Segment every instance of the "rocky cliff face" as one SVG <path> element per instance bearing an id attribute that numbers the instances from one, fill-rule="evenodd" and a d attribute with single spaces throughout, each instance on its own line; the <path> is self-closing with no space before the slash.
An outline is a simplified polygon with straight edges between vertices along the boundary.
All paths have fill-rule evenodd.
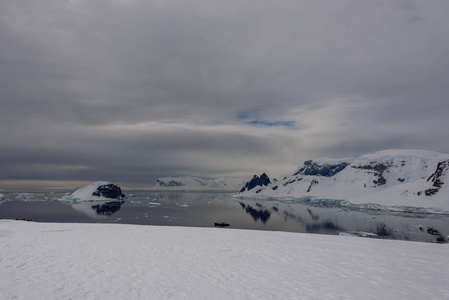
<path id="1" fill-rule="evenodd" d="M 437 167 L 436 171 L 427 179 L 428 182 L 432 182 L 432 184 L 431 188 L 427 189 L 424 191 L 426 196 L 430 196 L 434 195 L 438 192 L 439 192 L 445 182 L 445 181 L 449 167 L 449 160 L 445 160 L 447 161 L 440 162 Z"/>
<path id="2" fill-rule="evenodd" d="M 121 188 L 116 185 L 115 185 L 111 183 L 107 184 L 98 186 L 96 190 L 92 193 L 93 196 L 102 197 L 113 199 L 124 199 L 125 195 L 122 193 Z"/>
<path id="3" fill-rule="evenodd" d="M 366 175 L 367 174 L 371 174 L 376 178 L 372 181 L 375 186 L 378 186 L 385 185 L 387 182 L 386 178 L 383 176 L 384 172 L 390 169 L 394 164 L 392 160 L 381 163 L 377 162 L 369 162 L 363 165 L 352 165 L 351 167 L 355 169 L 360 169 L 365 170 Z M 401 182 L 405 182 L 405 179 L 400 178 L 396 179 Z"/>
<path id="4" fill-rule="evenodd" d="M 335 164 L 320 164 L 311 160 L 309 160 L 304 162 L 304 166 L 298 169 L 293 175 L 313 175 L 329 177 L 333 176 L 341 171 L 346 168 L 349 164 L 348 162 L 343 162 Z"/>
<path id="5" fill-rule="evenodd" d="M 240 193 L 251 190 L 258 186 L 260 186 L 260 187 L 269 185 L 271 183 L 270 178 L 265 174 L 267 173 L 263 173 L 260 177 L 256 175 L 255 174 L 251 180 L 252 181 L 247 182 L 244 187 L 240 190 Z"/>

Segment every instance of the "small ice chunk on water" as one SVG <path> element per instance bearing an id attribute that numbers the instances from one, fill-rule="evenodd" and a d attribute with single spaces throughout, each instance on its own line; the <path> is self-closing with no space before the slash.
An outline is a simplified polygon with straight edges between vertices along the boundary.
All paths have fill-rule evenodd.
<path id="1" fill-rule="evenodd" d="M 339 236 L 354 236 L 359 237 L 376 238 L 380 238 L 380 236 L 374 233 L 359 231 L 351 231 L 349 232 L 341 232 L 340 231 Z"/>

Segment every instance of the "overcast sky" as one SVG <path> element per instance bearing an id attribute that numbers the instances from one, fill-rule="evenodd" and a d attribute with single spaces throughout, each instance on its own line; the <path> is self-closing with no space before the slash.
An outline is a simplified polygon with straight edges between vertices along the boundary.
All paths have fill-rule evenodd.
<path id="1" fill-rule="evenodd" d="M 147 185 L 157 177 L 191 175 L 211 177 L 260 173 L 290 175 L 306 158 L 355 156 L 380 150 L 401 148 L 423 149 L 449 153 L 449 1 L 359 1 L 240 1 L 176 1 L 163 1 L 1 0 L 0 5 L 0 180 L 106 180 Z"/>

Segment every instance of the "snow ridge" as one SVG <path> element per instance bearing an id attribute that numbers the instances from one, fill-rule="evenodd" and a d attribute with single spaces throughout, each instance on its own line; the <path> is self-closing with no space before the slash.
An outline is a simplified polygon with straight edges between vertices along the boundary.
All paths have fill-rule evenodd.
<path id="1" fill-rule="evenodd" d="M 208 178 L 204 178 L 192 176 L 185 176 L 181 177 L 165 177 L 157 179 L 150 185 L 149 190 L 162 190 L 195 191 L 238 191 L 245 182 L 245 178 L 241 177 L 223 177 L 212 179 Z"/>

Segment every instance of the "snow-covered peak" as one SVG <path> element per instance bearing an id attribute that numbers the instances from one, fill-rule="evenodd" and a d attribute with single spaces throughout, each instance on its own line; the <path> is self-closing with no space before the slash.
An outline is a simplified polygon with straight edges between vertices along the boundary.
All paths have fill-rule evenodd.
<path id="1" fill-rule="evenodd" d="M 346 163 L 350 163 L 355 159 L 351 157 L 345 158 L 330 158 L 325 157 L 321 158 L 314 159 L 311 161 L 318 164 L 322 164 L 333 165 L 340 164 L 346 162 Z"/>
<path id="2" fill-rule="evenodd" d="M 325 165 L 333 166 L 338 165 L 344 163 L 350 164 L 355 159 L 353 158 L 342 158 L 338 159 L 323 157 L 324 158 L 319 158 L 305 161 L 303 166 L 298 167 L 295 171 L 294 174 L 299 174 L 303 168 L 307 165 L 313 164 L 318 165 L 324 166 Z"/>
<path id="3" fill-rule="evenodd" d="M 253 176 L 252 179 L 245 184 L 240 191 L 241 192 L 247 191 L 252 189 L 258 186 L 266 186 L 272 182 L 266 173 L 262 173 L 260 177 L 256 175 Z"/>
<path id="4" fill-rule="evenodd" d="M 311 160 L 305 161 L 303 166 L 298 168 L 293 175 L 316 175 L 329 177 L 333 176 L 341 171 L 347 167 L 354 159 L 349 158 L 343 159 L 335 159 L 321 158 L 323 159 Z"/>
<path id="5" fill-rule="evenodd" d="M 432 151 L 420 150 L 414 150 L 407 149 L 403 150 L 388 150 L 378 151 L 374 153 L 368 154 L 363 155 L 354 160 L 354 164 L 364 164 L 368 162 L 372 162 L 407 161 L 415 161 L 430 162 L 437 163 L 441 161 L 449 158 L 449 154 L 444 154 Z"/>

